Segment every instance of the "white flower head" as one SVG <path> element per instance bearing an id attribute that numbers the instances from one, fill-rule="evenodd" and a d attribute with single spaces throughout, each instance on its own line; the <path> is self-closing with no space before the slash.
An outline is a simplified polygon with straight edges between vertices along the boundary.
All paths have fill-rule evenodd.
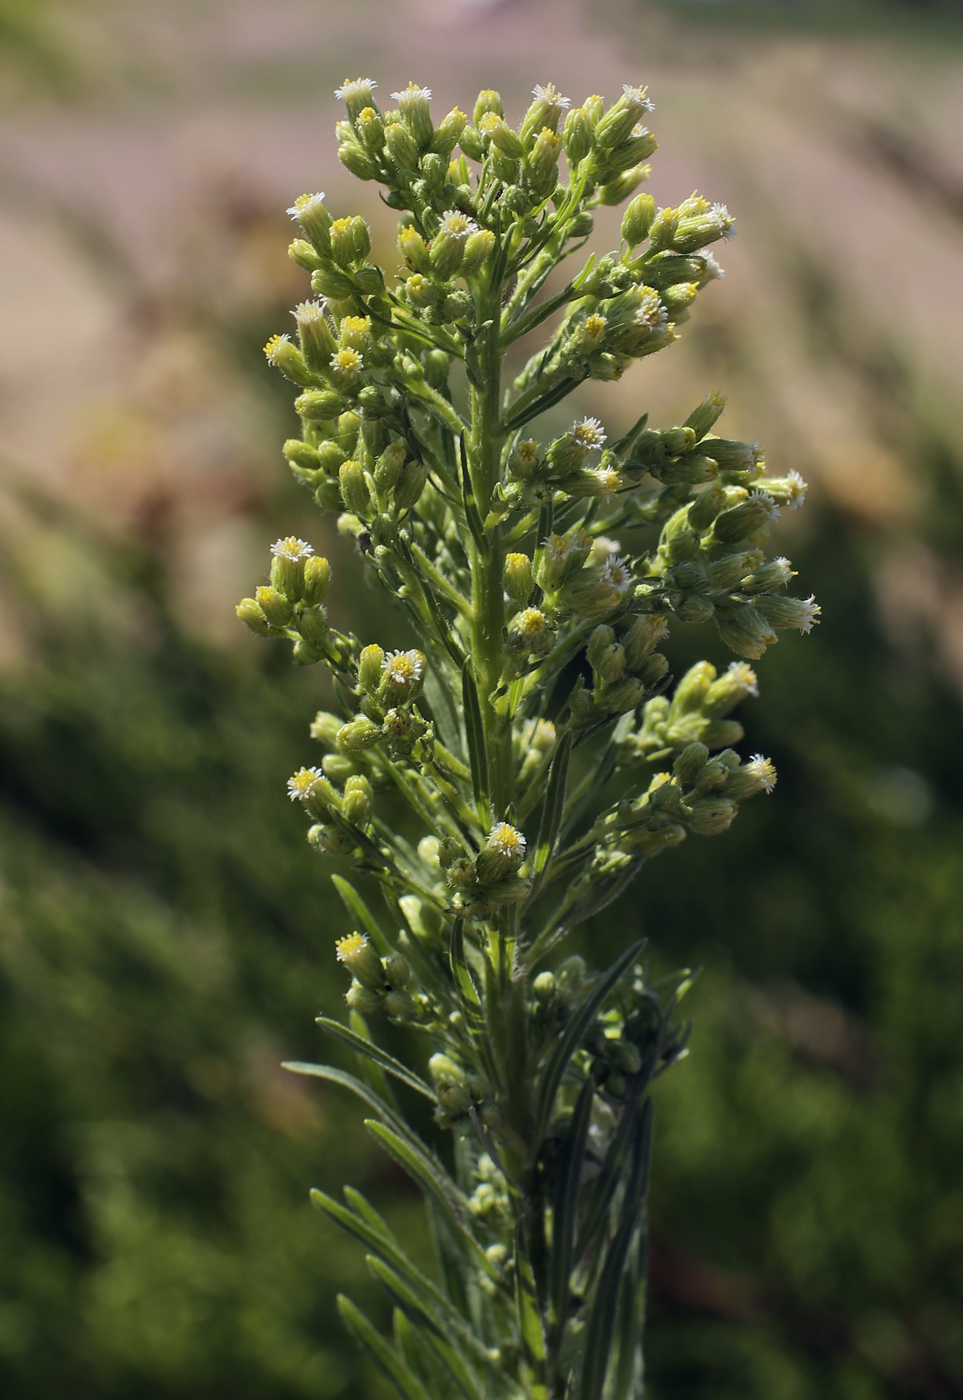
<path id="1" fill-rule="evenodd" d="M 543 543 L 546 559 L 553 564 L 564 564 L 570 557 L 574 547 L 573 536 L 552 534 Z"/>
<path id="2" fill-rule="evenodd" d="M 597 468 L 594 474 L 600 485 L 602 495 L 614 495 L 622 488 L 622 477 L 617 468 L 610 466 Z"/>
<path id="3" fill-rule="evenodd" d="M 605 444 L 607 436 L 600 421 L 593 417 L 587 417 L 573 424 L 572 435 L 577 445 L 587 449 L 600 448 Z"/>
<path id="4" fill-rule="evenodd" d="M 412 649 L 405 651 L 398 650 L 387 654 L 382 663 L 382 668 L 388 680 L 397 685 L 408 685 L 420 680 L 424 670 L 424 657 L 416 650 Z"/>
<path id="5" fill-rule="evenodd" d="M 786 480 L 789 484 L 790 498 L 790 510 L 795 511 L 804 505 L 808 486 L 801 474 L 793 468 L 787 475 Z"/>
<path id="6" fill-rule="evenodd" d="M 732 226 L 735 218 L 729 212 L 725 204 L 716 202 L 711 205 L 709 212 L 719 222 L 722 239 L 727 240 L 735 236 L 735 231 Z"/>
<path id="7" fill-rule="evenodd" d="M 348 374 L 360 371 L 363 367 L 364 361 L 361 353 L 350 347 L 338 349 L 332 356 L 329 363 L 332 369 L 343 374 Z"/>
<path id="8" fill-rule="evenodd" d="M 551 107 L 560 109 L 559 111 L 568 109 L 571 104 L 571 99 L 562 95 L 552 82 L 543 85 L 537 84 L 532 91 L 532 95 L 537 99 L 546 103 Z"/>
<path id="9" fill-rule="evenodd" d="M 756 674 L 745 661 L 732 661 L 729 666 L 727 673 L 730 678 L 747 695 L 758 697 L 758 680 Z"/>
<path id="10" fill-rule="evenodd" d="M 780 517 L 780 509 L 771 495 L 762 490 L 756 489 L 751 492 L 748 498 L 749 502 L 762 508 L 764 512 L 764 518 L 768 520 L 774 520 Z"/>
<path id="11" fill-rule="evenodd" d="M 280 357 L 283 352 L 282 347 L 292 344 L 289 334 L 275 334 L 265 345 L 264 352 L 269 363 L 275 367 L 279 367 Z"/>
<path id="12" fill-rule="evenodd" d="M 512 622 L 512 628 L 527 642 L 533 642 L 544 633 L 547 624 L 547 620 L 544 613 L 536 608 L 527 608 L 516 615 Z"/>
<path id="13" fill-rule="evenodd" d="M 628 103 L 635 107 L 639 113 L 655 111 L 655 104 L 647 97 L 647 86 L 634 86 L 630 84 L 623 84 L 623 94 Z"/>
<path id="14" fill-rule="evenodd" d="M 634 581 L 631 570 L 623 556 L 610 556 L 603 569 L 602 577 L 605 582 L 615 589 L 620 594 L 624 594 Z"/>
<path id="15" fill-rule="evenodd" d="M 320 192 L 310 195 L 300 195 L 293 205 L 286 210 L 292 220 L 303 223 L 302 217 L 312 209 L 324 204 L 325 196 L 324 192 Z"/>
<path id="16" fill-rule="evenodd" d="M 776 784 L 777 778 L 775 767 L 770 759 L 758 753 L 753 755 L 748 763 L 744 765 L 745 769 L 758 779 L 766 794 L 771 793 Z"/>
<path id="17" fill-rule="evenodd" d="M 317 786 L 323 779 L 324 775 L 321 769 L 316 767 L 302 767 L 287 782 L 288 795 L 291 801 L 299 800 L 304 801 L 312 796 Z"/>
<path id="18" fill-rule="evenodd" d="M 325 312 L 327 304 L 325 298 L 319 298 L 318 300 L 302 302 L 296 306 L 292 313 L 299 325 L 312 324 L 317 324 L 325 319 Z"/>
<path id="19" fill-rule="evenodd" d="M 398 102 L 402 113 L 416 101 L 430 101 L 432 96 L 431 88 L 421 87 L 412 82 L 403 90 L 391 93 L 392 99 Z"/>
<path id="20" fill-rule="evenodd" d="M 492 829 L 488 839 L 488 849 L 515 858 L 523 858 L 527 845 L 526 839 L 523 833 L 507 822 L 499 822 Z"/>
<path id="21" fill-rule="evenodd" d="M 811 632 L 814 623 L 821 612 L 821 607 L 816 602 L 813 594 L 807 599 L 798 601 L 800 610 L 804 619 L 800 622 L 798 630 L 805 634 Z"/>
<path id="22" fill-rule="evenodd" d="M 359 78 L 352 80 L 346 80 L 342 86 L 335 90 L 334 95 L 341 101 L 346 103 L 355 102 L 359 100 L 369 100 L 374 90 L 378 85 L 376 80 L 368 78 Z"/>
<path id="23" fill-rule="evenodd" d="M 724 278 L 725 272 L 711 252 L 703 249 L 700 253 L 700 257 L 704 260 L 705 266 L 703 277 L 706 281 L 710 281 Z"/>
<path id="24" fill-rule="evenodd" d="M 455 210 L 448 210 L 442 216 L 439 227 L 439 233 L 443 233 L 446 237 L 460 241 L 466 239 L 472 234 L 478 231 L 479 227 L 476 222 L 462 212 Z"/>
<path id="25" fill-rule="evenodd" d="M 293 561 L 303 561 L 310 557 L 314 552 L 313 546 L 297 537 L 289 536 L 277 540 L 271 547 L 271 554 L 276 557 Z"/>

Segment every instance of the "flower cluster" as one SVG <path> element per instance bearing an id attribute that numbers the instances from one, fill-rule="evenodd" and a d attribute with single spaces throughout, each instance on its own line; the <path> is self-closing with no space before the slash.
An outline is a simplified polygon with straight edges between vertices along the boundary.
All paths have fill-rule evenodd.
<path id="1" fill-rule="evenodd" d="M 577 1400 L 641 1393 L 640 1322 L 652 1079 L 682 1055 L 685 1037 L 630 946 L 604 975 L 553 955 L 570 931 L 619 896 L 646 862 L 687 837 L 724 832 L 746 799 L 772 791 L 776 771 L 765 756 L 740 757 L 736 706 L 758 692 L 750 666 L 786 627 L 808 633 L 820 612 L 813 600 L 789 596 L 790 562 L 765 555 L 772 522 L 805 500 L 798 473 L 772 474 L 758 446 L 717 435 L 725 398 L 711 393 L 682 424 L 659 428 L 645 414 L 616 441 L 595 416 L 539 438 L 539 421 L 584 380 L 610 381 L 678 338 L 699 294 L 722 274 L 711 249 L 733 233 L 729 210 L 696 194 L 670 208 L 639 192 L 657 143 L 645 122 L 653 107 L 644 88 L 628 85 L 610 106 L 594 95 L 577 106 L 546 82 L 514 127 L 494 90 L 434 121 L 429 90 L 412 82 L 380 109 L 373 80 L 356 78 L 340 87 L 339 159 L 358 178 L 379 183 L 399 219 L 395 265 L 376 267 L 366 220 L 333 213 L 322 194 L 301 195 L 289 211 L 298 229 L 289 255 L 310 276 L 311 294 L 294 309 L 296 335 L 272 336 L 265 354 L 295 387 L 301 434 L 283 445 L 288 464 L 401 610 L 418 646 L 388 650 L 332 628 L 325 612 L 329 565 L 295 537 L 275 544 L 269 578 L 237 611 L 256 634 L 289 638 L 298 663 L 322 662 L 332 673 L 336 710 L 319 712 L 310 731 L 324 753 L 289 779 L 289 796 L 304 807 L 312 846 L 341 863 L 333 879 L 357 929 L 336 948 L 350 975 L 351 1024 L 321 1023 L 369 1062 L 368 1082 L 320 1065 L 292 1067 L 352 1086 L 380 1118 L 370 1130 L 426 1192 L 448 1278 L 441 1288 L 402 1255 L 372 1207 L 351 1192 L 348 1208 L 317 1194 L 325 1213 L 364 1241 L 400 1318 L 392 1345 L 345 1299 L 344 1319 L 404 1395 L 570 1396 Z M 395 1107 L 385 1074 L 428 1098 L 458 1139 L 453 1177 Z M 673 683 L 666 637 L 677 624 L 709 623 L 739 659 L 723 671 L 703 660 Z M 418 1028 L 429 1040 L 425 1077 L 378 1046 L 365 1018 L 385 1016 Z M 619 247 L 548 283 L 591 234 L 595 208 L 626 202 Z M 405 801 L 420 834 L 411 841 L 386 820 L 381 790 Z M 523 337 L 535 350 L 509 386 L 505 359 Z M 379 911 L 361 895 L 365 885 L 380 890 Z"/>

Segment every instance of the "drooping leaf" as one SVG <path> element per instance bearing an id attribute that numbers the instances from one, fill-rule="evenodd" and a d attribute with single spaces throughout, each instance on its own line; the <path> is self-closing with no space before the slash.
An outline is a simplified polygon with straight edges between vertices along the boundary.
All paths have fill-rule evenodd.
<path id="1" fill-rule="evenodd" d="M 606 998 L 629 969 L 644 946 L 646 940 L 639 940 L 628 948 L 604 974 L 600 976 L 589 994 L 571 1016 L 543 1073 L 538 1093 L 535 1122 L 535 1142 L 541 1142 L 564 1073 Z"/>
<path id="2" fill-rule="evenodd" d="M 337 1304 L 343 1320 L 361 1346 L 372 1358 L 404 1400 L 433 1400 L 417 1377 L 389 1344 L 377 1331 L 363 1313 L 345 1295 L 338 1295 Z"/>
<path id="3" fill-rule="evenodd" d="M 372 1042 L 340 1023 L 325 1016 L 317 1016 L 315 1022 L 332 1036 L 375 1063 L 388 1073 L 435 1104 L 436 1094 L 422 1079 L 391 1055 Z"/>

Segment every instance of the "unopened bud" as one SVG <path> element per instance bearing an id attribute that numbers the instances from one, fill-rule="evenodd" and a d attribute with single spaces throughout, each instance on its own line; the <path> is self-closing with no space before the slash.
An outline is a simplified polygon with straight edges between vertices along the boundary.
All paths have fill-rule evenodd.
<path id="1" fill-rule="evenodd" d="M 525 554 L 511 553 L 506 556 L 504 576 L 505 590 L 511 599 L 518 602 L 525 602 L 531 594 L 534 584 L 531 561 Z"/>
<path id="2" fill-rule="evenodd" d="M 624 640 L 626 664 L 630 671 L 635 672 L 642 666 L 660 640 L 667 634 L 668 629 L 665 617 L 657 614 L 643 614 L 636 618 Z"/>
<path id="3" fill-rule="evenodd" d="M 616 206 L 620 204 L 636 190 L 638 186 L 646 181 L 651 173 L 651 167 L 647 164 L 641 163 L 629 167 L 614 179 L 606 183 L 599 192 L 599 200 L 606 206 Z"/>
<path id="4" fill-rule="evenodd" d="M 764 595 L 754 600 L 754 605 L 763 616 L 775 627 L 785 627 L 797 629 L 807 635 L 814 624 L 818 622 L 821 609 L 812 596 L 808 599 Z"/>
<path id="5" fill-rule="evenodd" d="M 655 216 L 655 202 L 650 194 L 640 194 L 633 199 L 626 209 L 622 219 L 621 230 L 622 237 L 632 249 L 646 239 Z"/>
<path id="6" fill-rule="evenodd" d="M 574 169 L 584 157 L 588 155 L 593 147 L 593 128 L 585 109 L 580 107 L 570 110 L 567 115 L 563 130 L 563 144 L 570 168 Z"/>
<path id="7" fill-rule="evenodd" d="M 287 625 L 293 613 L 292 603 L 275 587 L 268 585 L 261 585 L 256 591 L 256 602 L 269 624 L 273 627 L 283 627 Z"/>
<path id="8" fill-rule="evenodd" d="M 399 991 L 409 985 L 411 978 L 411 971 L 410 964 L 401 954 L 395 953 L 386 958 L 383 965 L 386 979 L 393 990 Z"/>
<path id="9" fill-rule="evenodd" d="M 428 467 L 423 463 L 412 462 L 405 467 L 395 488 L 394 497 L 396 507 L 400 510 L 410 510 L 417 502 L 427 482 L 428 474 Z"/>
<path id="10" fill-rule="evenodd" d="M 708 761 L 709 757 L 709 749 L 702 742 L 693 742 L 686 747 L 676 759 L 673 765 L 673 772 L 676 778 L 684 785 L 688 787 L 694 784 Z"/>
<path id="11" fill-rule="evenodd" d="M 375 484 L 379 491 L 390 491 L 397 483 L 403 470 L 405 459 L 405 445 L 399 440 L 394 440 L 383 452 L 377 462 L 373 473 Z"/>
<path id="12" fill-rule="evenodd" d="M 373 1014 L 379 1010 L 382 1004 L 382 996 L 377 992 L 366 987 L 358 981 L 354 981 L 344 997 L 350 1009 L 364 1016 Z"/>
<path id="13" fill-rule="evenodd" d="M 753 604 L 740 604 L 724 611 L 716 610 L 716 621 L 722 640 L 741 656 L 751 660 L 760 659 L 767 646 L 777 642 L 776 633 L 764 614 Z"/>
<path id="14" fill-rule="evenodd" d="M 690 427 L 695 433 L 697 440 L 701 440 L 710 430 L 723 412 L 726 404 L 726 396 L 716 391 L 706 396 L 702 403 L 686 419 L 685 426 Z"/>
<path id="15" fill-rule="evenodd" d="M 461 272 L 463 276 L 471 276 L 484 264 L 494 251 L 497 241 L 494 233 L 486 229 L 481 229 L 469 236 L 465 243 Z"/>
<path id="16" fill-rule="evenodd" d="M 337 733 L 336 740 L 339 748 L 346 753 L 362 752 L 373 747 L 382 736 L 382 728 L 365 717 L 359 717 L 342 726 Z"/>
<path id="17" fill-rule="evenodd" d="M 343 812 L 346 819 L 354 825 L 360 827 L 366 826 L 371 818 L 372 789 L 369 781 L 365 775 L 353 775 L 345 782 L 343 801 Z"/>
<path id="18" fill-rule="evenodd" d="M 295 408 L 299 415 L 313 421 L 329 421 L 335 419 L 344 409 L 344 401 L 335 391 L 311 389 L 299 396 L 295 402 Z"/>
<path id="19" fill-rule="evenodd" d="M 403 228 L 399 231 L 397 241 L 399 250 L 408 265 L 416 271 L 424 274 L 428 272 L 429 268 L 428 250 L 424 240 L 415 228 L 409 226 Z"/>
<path id="20" fill-rule="evenodd" d="M 456 106 L 442 119 L 431 140 L 431 150 L 448 160 L 459 140 L 467 124 L 467 114 L 463 112 Z"/>
<path id="21" fill-rule="evenodd" d="M 364 472 L 360 463 L 355 460 L 349 460 L 342 463 L 338 473 L 342 498 L 347 509 L 360 516 L 367 513 L 370 503 L 370 494 Z"/>

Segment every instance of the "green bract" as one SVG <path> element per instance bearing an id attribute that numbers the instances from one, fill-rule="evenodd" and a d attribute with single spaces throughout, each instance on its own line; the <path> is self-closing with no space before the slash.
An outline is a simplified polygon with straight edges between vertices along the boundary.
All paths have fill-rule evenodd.
<path id="1" fill-rule="evenodd" d="M 420 648 L 385 650 L 327 626 L 328 565 L 301 539 L 278 540 L 269 581 L 237 610 L 257 634 L 289 637 L 298 663 L 323 662 L 333 673 L 341 714 L 319 714 L 310 730 L 325 750 L 319 767 L 301 768 L 288 785 L 312 822 L 308 838 L 320 853 L 349 858 L 381 887 L 384 909 L 376 915 L 348 881 L 334 880 L 358 928 L 337 950 L 351 975 L 351 1027 L 323 1023 L 367 1063 L 364 1082 L 329 1066 L 290 1065 L 352 1088 L 371 1109 L 373 1136 L 423 1189 L 439 1247 L 439 1278 L 422 1275 L 356 1191 L 344 1206 L 317 1194 L 317 1205 L 363 1243 L 396 1311 L 391 1342 L 344 1299 L 344 1320 L 403 1396 L 623 1400 L 641 1395 L 651 1081 L 683 1054 L 686 1032 L 671 1019 L 685 976 L 668 996 L 650 987 L 634 944 L 602 975 L 572 957 L 548 970 L 542 963 L 571 930 L 621 894 L 646 860 L 686 838 L 724 831 L 741 801 L 774 786 L 772 763 L 734 752 L 743 730 L 730 713 L 757 685 L 747 661 L 695 665 L 674 685 L 658 645 L 674 622 L 711 622 L 739 658 L 758 659 L 782 626 L 809 631 L 819 608 L 782 592 L 793 574 L 787 560 L 764 561 L 769 522 L 804 498 L 799 476 L 769 476 L 757 447 L 713 435 L 725 400 L 710 394 L 680 426 L 648 428 L 646 414 L 615 443 L 592 417 L 540 442 L 536 422 L 586 379 L 610 380 L 675 339 L 701 289 L 720 274 L 708 246 L 731 232 L 729 212 L 695 195 L 673 210 L 636 195 L 623 216 L 621 248 L 587 260 L 562 288 L 544 293 L 547 279 L 592 233 L 592 208 L 630 198 L 657 143 L 642 121 L 651 107 L 644 90 L 629 87 L 610 109 L 594 96 L 577 109 L 548 84 L 513 130 L 496 92 L 480 93 L 472 121 L 456 108 L 434 127 L 427 90 L 410 85 L 383 114 L 366 79 L 344 84 L 339 156 L 352 173 L 385 186 L 387 204 L 400 211 L 398 269 L 386 273 L 368 261 L 372 239 L 362 217 L 331 218 L 322 195 L 302 195 L 290 212 L 301 230 L 290 251 L 319 297 L 296 308 L 298 343 L 274 336 L 266 354 L 297 387 L 303 435 L 283 448 L 294 475 L 357 543 L 367 568 L 404 610 Z M 453 1176 L 404 1120 L 385 1076 L 430 1099 L 455 1137 Z M 386 1016 L 421 1029 L 431 1043 L 427 1080 L 377 1047 L 364 1017 Z M 416 849 L 379 817 L 379 788 L 401 792 L 422 832 Z M 505 359 L 524 336 L 536 349 L 507 385 Z M 638 541 L 623 552 L 615 531 Z"/>

